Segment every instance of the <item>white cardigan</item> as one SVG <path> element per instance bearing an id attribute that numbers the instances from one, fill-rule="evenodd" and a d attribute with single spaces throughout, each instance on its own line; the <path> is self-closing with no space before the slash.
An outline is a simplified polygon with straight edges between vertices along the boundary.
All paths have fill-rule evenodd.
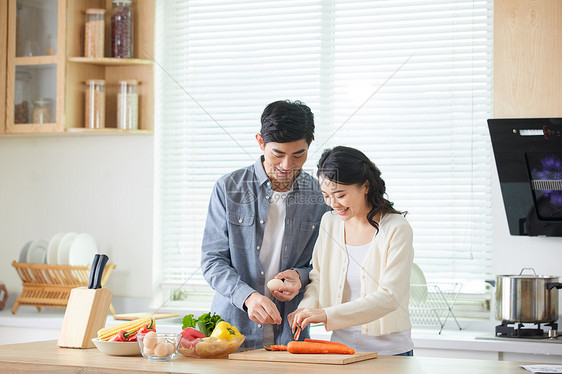
<path id="1" fill-rule="evenodd" d="M 373 336 L 378 336 L 411 329 L 408 308 L 410 289 L 410 277 L 414 254 L 412 228 L 401 214 L 384 214 L 379 224 L 379 231 L 375 236 L 363 263 L 361 273 L 361 297 L 352 301 L 343 303 L 343 293 L 347 275 L 348 257 L 344 234 L 344 222 L 332 212 L 326 212 L 322 218 L 319 236 L 315 245 L 313 255 L 313 268 L 310 273 L 310 283 L 298 308 L 323 308 L 327 316 L 326 331 L 362 325 L 361 333 Z"/>

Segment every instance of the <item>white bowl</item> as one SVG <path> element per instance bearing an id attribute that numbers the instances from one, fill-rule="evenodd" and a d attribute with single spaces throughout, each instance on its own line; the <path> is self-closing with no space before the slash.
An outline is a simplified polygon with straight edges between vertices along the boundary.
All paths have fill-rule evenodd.
<path id="1" fill-rule="evenodd" d="M 97 338 L 93 338 L 92 341 L 101 352 L 108 355 L 123 356 L 134 356 L 141 355 L 137 341 L 126 342 L 104 341 Z"/>

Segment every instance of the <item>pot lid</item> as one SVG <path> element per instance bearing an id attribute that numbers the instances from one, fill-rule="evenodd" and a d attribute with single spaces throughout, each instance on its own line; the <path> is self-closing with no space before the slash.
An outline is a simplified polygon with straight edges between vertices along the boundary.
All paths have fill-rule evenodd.
<path id="1" fill-rule="evenodd" d="M 496 277 L 501 278 L 505 278 L 524 279 L 556 279 L 560 278 L 558 276 L 542 275 L 497 275 Z"/>
<path id="2" fill-rule="evenodd" d="M 497 275 L 498 278 L 501 277 L 515 278 L 528 279 L 558 279 L 558 276 L 544 275 L 537 275 L 534 269 L 535 268 L 523 268 L 519 274 L 517 275 Z M 527 272 L 527 275 L 522 273 Z M 533 272 L 530 275 L 529 272 Z"/>

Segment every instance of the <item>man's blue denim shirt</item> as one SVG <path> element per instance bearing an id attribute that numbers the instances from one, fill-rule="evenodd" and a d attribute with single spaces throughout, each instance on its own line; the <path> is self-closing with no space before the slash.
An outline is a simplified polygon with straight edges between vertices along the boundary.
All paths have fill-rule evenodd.
<path id="1" fill-rule="evenodd" d="M 243 304 L 248 296 L 255 291 L 264 294 L 265 277 L 263 268 L 258 256 L 263 238 L 270 198 L 272 194 L 271 182 L 265 172 L 260 157 L 254 165 L 237 170 L 222 177 L 217 181 L 211 195 L 202 246 L 201 261 L 203 274 L 206 280 L 216 292 L 211 311 L 218 313 L 226 321 L 238 328 L 246 337 L 243 347 L 261 348 L 263 344 L 263 330 L 261 325 L 250 320 Z M 300 293 L 292 300 L 284 302 L 273 299 L 283 319 L 282 325 L 274 325 L 275 344 L 286 344 L 293 338 L 286 316 L 295 310 L 302 298 L 304 290 L 309 281 L 312 251 L 318 235 L 322 215 L 330 209 L 324 202 L 318 181 L 302 169 L 286 199 L 286 215 L 283 239 L 280 271 L 294 269 L 299 273 L 302 286 Z M 301 333 L 301 340 L 309 335 L 307 330 Z"/>

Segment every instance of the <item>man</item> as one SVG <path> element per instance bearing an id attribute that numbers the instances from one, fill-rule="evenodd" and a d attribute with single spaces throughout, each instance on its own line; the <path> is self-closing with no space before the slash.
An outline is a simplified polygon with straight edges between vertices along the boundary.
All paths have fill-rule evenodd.
<path id="1" fill-rule="evenodd" d="M 255 136 L 263 154 L 254 164 L 223 176 L 216 182 L 211 196 L 202 246 L 202 268 L 204 277 L 216 292 L 211 311 L 220 314 L 223 319 L 236 326 L 246 337 L 244 347 L 260 348 L 264 345 L 285 344 L 292 340 L 291 329 L 286 317 L 291 312 L 295 310 L 309 281 L 308 277 L 312 252 L 318 233 L 321 217 L 329 208 L 323 201 L 318 181 L 302 170 L 310 144 L 314 137 L 314 119 L 310 108 L 301 102 L 277 101 L 266 106 L 261 118 L 261 132 Z M 276 291 L 269 291 L 265 284 L 272 278 L 284 279 L 283 287 Z M 301 339 L 308 336 L 308 331 L 301 333 Z"/>

